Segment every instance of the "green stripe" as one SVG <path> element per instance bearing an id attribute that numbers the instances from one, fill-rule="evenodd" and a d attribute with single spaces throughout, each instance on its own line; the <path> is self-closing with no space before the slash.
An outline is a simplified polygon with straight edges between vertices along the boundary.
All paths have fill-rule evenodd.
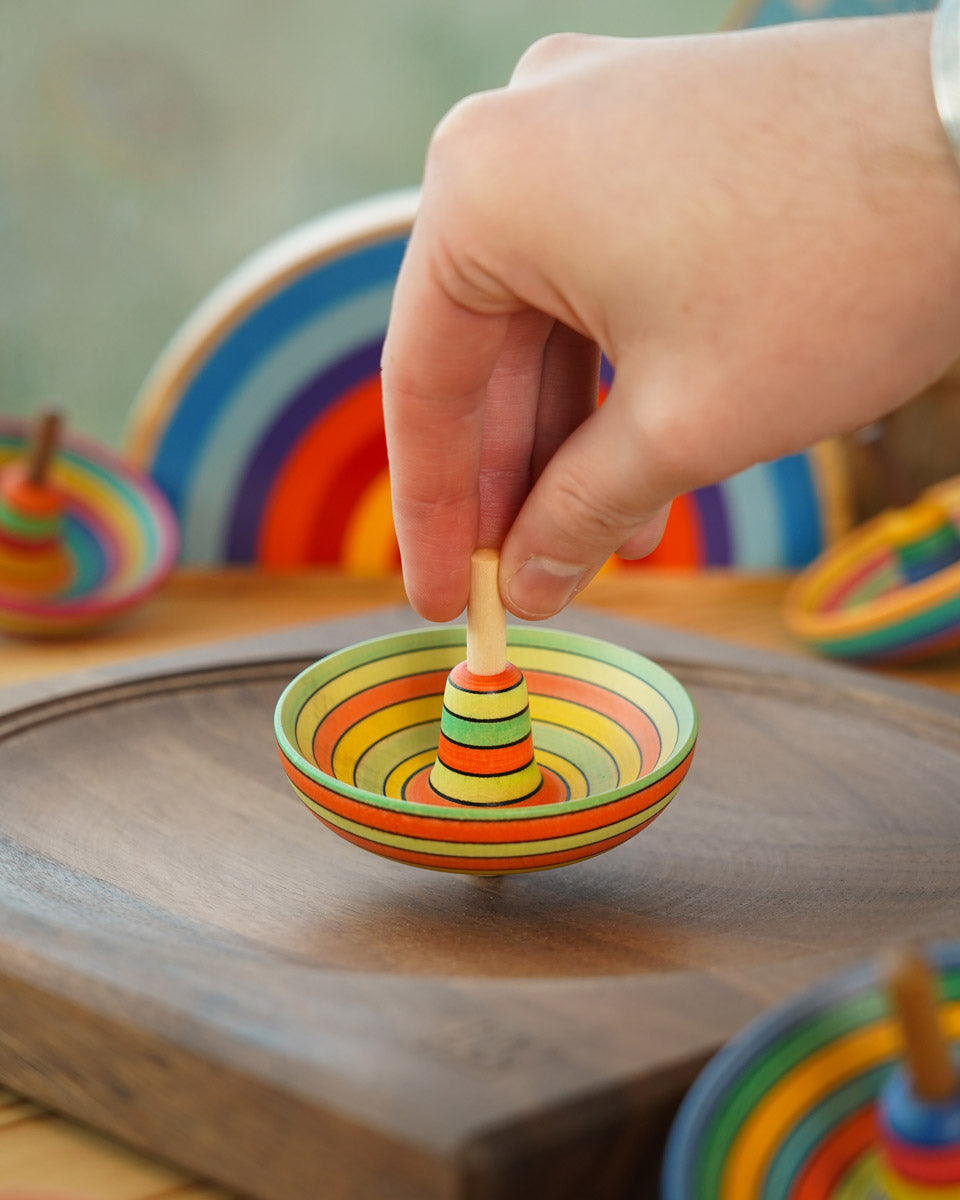
<path id="1" fill-rule="evenodd" d="M 465 719 L 445 708 L 441 718 L 441 727 L 443 732 L 450 740 L 466 746 L 488 748 L 494 746 L 506 745 L 521 740 L 530 730 L 529 707 L 519 713 L 501 720 L 479 721 Z"/>
<path id="2" fill-rule="evenodd" d="M 815 643 L 822 652 L 841 657 L 858 657 L 877 654 L 903 647 L 944 630 L 960 619 L 960 595 L 954 595 L 940 604 L 913 617 L 848 637 L 823 640 Z"/>
<path id="3" fill-rule="evenodd" d="M 35 517 L 26 515 L 12 507 L 4 501 L 0 499 L 0 525 L 18 536 L 38 540 L 55 536 L 60 527 L 61 521 L 59 515 L 55 515 L 47 517 Z"/>

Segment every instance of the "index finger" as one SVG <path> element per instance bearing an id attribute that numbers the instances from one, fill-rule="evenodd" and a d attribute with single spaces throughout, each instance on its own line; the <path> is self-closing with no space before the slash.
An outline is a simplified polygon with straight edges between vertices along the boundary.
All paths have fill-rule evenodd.
<path id="1" fill-rule="evenodd" d="M 383 399 L 394 515 L 408 597 L 419 613 L 435 621 L 456 617 L 466 604 L 469 584 L 469 557 L 475 547 L 479 517 L 479 475 L 485 393 L 506 335 L 509 313 L 475 313 L 452 298 L 444 284 L 429 237 L 418 217 L 398 278 L 382 358 Z"/>

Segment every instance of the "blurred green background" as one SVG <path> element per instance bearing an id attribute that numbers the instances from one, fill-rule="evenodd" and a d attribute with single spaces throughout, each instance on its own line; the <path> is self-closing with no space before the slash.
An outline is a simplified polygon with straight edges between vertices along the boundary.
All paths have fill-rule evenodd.
<path id="1" fill-rule="evenodd" d="M 714 30 L 730 12 L 730 0 L 355 0 L 350 5 L 302 0 L 0 0 L 0 412 L 27 414 L 52 403 L 63 408 L 75 428 L 119 446 L 132 400 L 158 353 L 196 304 L 247 255 L 279 234 L 321 212 L 371 194 L 418 182 L 429 133 L 446 110 L 465 94 L 504 83 L 521 52 L 540 35 L 564 29 L 631 36 Z M 786 0 L 767 0 L 752 7 L 761 19 L 785 19 Z M 794 15 L 816 16 L 832 6 L 825 0 L 793 0 Z"/>

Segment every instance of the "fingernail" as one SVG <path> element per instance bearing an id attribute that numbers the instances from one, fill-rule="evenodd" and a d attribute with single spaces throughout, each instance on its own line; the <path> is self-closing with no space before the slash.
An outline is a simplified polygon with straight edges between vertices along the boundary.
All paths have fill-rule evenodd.
<path id="1" fill-rule="evenodd" d="M 547 617 L 556 613 L 572 598 L 588 571 L 586 567 L 561 562 L 544 557 L 536 556 L 524 562 L 520 567 L 504 584 L 504 594 L 511 608 L 521 614 L 535 619 Z"/>

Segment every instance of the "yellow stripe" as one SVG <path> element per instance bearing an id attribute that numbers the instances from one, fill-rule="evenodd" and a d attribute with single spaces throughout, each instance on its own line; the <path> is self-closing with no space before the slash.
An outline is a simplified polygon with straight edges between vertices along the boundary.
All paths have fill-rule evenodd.
<path id="1" fill-rule="evenodd" d="M 324 807 L 293 785 L 295 791 L 310 809 L 338 828 L 377 843 L 399 849 L 468 858 L 491 857 L 512 857 L 566 850 L 588 845 L 615 836 L 649 820 L 665 808 L 675 793 L 676 788 L 655 805 L 638 814 L 634 814 L 613 825 L 579 834 L 527 842 L 477 843 L 423 839 L 372 829 L 343 817 Z M 456 836 L 456 821 L 451 823 L 451 838 Z M 437 816 L 444 817 L 445 809 L 438 808 Z"/>
<path id="2" fill-rule="evenodd" d="M 867 1070 L 893 1058 L 902 1050 L 902 1038 L 893 1020 L 883 1019 L 838 1039 L 803 1060 L 769 1090 L 743 1123 L 726 1161 L 717 1200 L 741 1200 L 759 1194 L 761 1181 L 774 1155 L 789 1132 L 802 1116 L 831 1093 Z M 960 1037 L 960 1001 L 940 1009 L 946 1033 L 952 1038 Z"/>
<path id="3" fill-rule="evenodd" d="M 351 574 L 374 577 L 390 573 L 394 566 L 396 541 L 393 527 L 389 473 L 385 468 L 371 483 L 360 498 L 349 517 L 342 539 L 341 559 L 343 568 Z"/>
<path id="4" fill-rule="evenodd" d="M 671 705 L 653 686 L 626 670 L 597 660 L 556 650 L 518 645 L 510 647 L 511 660 L 523 671 L 535 670 L 563 674 L 594 684 L 621 696 L 634 704 L 649 716 L 660 733 L 662 747 L 659 761 L 665 761 L 676 746 L 679 734 L 677 717 Z"/>
<path id="5" fill-rule="evenodd" d="M 633 739 L 623 728 L 610 718 L 594 710 L 572 702 L 533 694 L 530 698 L 531 717 L 534 722 L 543 721 L 575 730 L 599 742 L 614 758 L 619 770 L 621 784 L 633 782 L 640 777 L 642 765 L 639 749 Z"/>
<path id="6" fill-rule="evenodd" d="M 363 691 L 401 677 L 440 670 L 449 671 L 462 656 L 463 647 L 451 646 L 415 651 L 389 658 L 377 659 L 351 670 L 327 683 L 317 682 L 318 689 L 304 704 L 296 723 L 296 743 L 301 753 L 316 765 L 312 755 L 312 740 L 317 727 L 325 716 L 342 702 Z M 435 701 L 437 719 L 439 719 L 442 701 L 438 691 Z"/>
<path id="7" fill-rule="evenodd" d="M 431 763 L 436 756 L 439 728 L 438 722 L 432 721 L 428 724 L 401 729 L 372 746 L 361 757 L 356 766 L 356 785 L 367 791 L 400 797 L 400 787 L 411 771 L 408 760 L 414 755 L 418 760 L 426 755 Z M 387 791 L 388 781 L 395 771 L 400 771 L 400 784 L 391 792 Z"/>
<path id="8" fill-rule="evenodd" d="M 816 483 L 816 490 L 820 500 L 820 509 L 824 532 L 824 545 L 830 545 L 852 528 L 855 523 L 852 482 L 845 450 L 841 439 L 828 439 L 815 444 L 808 453 Z"/>
<path id="9" fill-rule="evenodd" d="M 515 772 L 489 777 L 465 775 L 451 770 L 438 759 L 431 774 L 431 783 L 441 795 L 457 801 L 467 801 L 472 804 L 500 804 L 523 799 L 539 788 L 542 782 L 542 776 L 535 761 Z"/>
<path id="10" fill-rule="evenodd" d="M 863 1200 L 871 1195 L 873 1189 L 869 1186 L 876 1183 L 878 1156 L 874 1150 L 870 1150 L 859 1158 L 842 1177 L 832 1195 L 830 1200 Z"/>
<path id="11" fill-rule="evenodd" d="M 402 799 L 402 787 L 419 771 L 431 765 L 436 759 L 436 748 L 427 750 L 394 768 L 387 778 L 384 785 L 384 794 L 388 797 L 395 799 Z"/>
<path id="12" fill-rule="evenodd" d="M 505 720 L 522 713 L 527 704 L 527 688 L 522 680 L 508 691 L 492 692 L 476 692 L 464 691 L 451 683 L 447 684 L 444 694 L 444 704 L 455 716 L 476 720 Z"/>
<path id="13" fill-rule="evenodd" d="M 383 738 L 414 725 L 435 721 L 439 717 L 437 697 L 428 696 L 397 703 L 377 711 L 362 719 L 345 732 L 335 749 L 332 760 L 332 773 L 337 778 L 353 784 L 356 764 L 375 742 Z"/>
<path id="14" fill-rule="evenodd" d="M 570 800 L 585 798 L 589 793 L 589 785 L 585 774 L 576 764 L 554 753 L 538 749 L 536 753 L 537 760 L 541 767 L 552 769 L 567 785 L 570 789 Z"/>
<path id="15" fill-rule="evenodd" d="M 897 1177 L 882 1161 L 878 1163 L 877 1174 L 878 1180 L 882 1186 L 885 1200 L 956 1200 L 960 1195 L 960 1187 L 955 1183 L 951 1184 L 927 1185 Z"/>

